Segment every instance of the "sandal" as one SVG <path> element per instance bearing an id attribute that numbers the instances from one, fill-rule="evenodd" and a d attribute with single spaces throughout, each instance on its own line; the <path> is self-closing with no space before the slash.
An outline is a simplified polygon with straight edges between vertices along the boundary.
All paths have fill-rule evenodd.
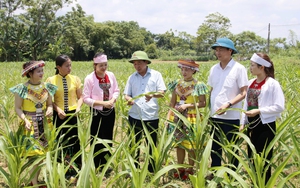
<path id="1" fill-rule="evenodd" d="M 178 169 L 178 171 L 176 171 L 173 175 L 175 179 L 178 179 L 182 177 L 185 173 L 185 169 Z"/>
<path id="2" fill-rule="evenodd" d="M 185 172 L 181 177 L 182 180 L 187 180 L 189 177 L 189 175 L 193 175 L 193 173 L 194 175 L 193 170 L 189 169 L 185 171 Z"/>

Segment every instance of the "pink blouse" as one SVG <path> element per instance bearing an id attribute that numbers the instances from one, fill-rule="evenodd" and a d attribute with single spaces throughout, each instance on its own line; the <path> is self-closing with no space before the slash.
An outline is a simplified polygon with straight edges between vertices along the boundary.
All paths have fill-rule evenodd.
<path id="1" fill-rule="evenodd" d="M 92 74 L 87 75 L 84 82 L 83 95 L 83 101 L 88 105 L 94 108 L 94 109 L 101 110 L 103 109 L 103 106 L 93 106 L 94 102 L 97 100 L 103 101 L 103 91 L 99 86 L 99 81 L 96 77 L 95 72 L 90 73 Z M 111 86 L 109 89 L 109 100 L 113 98 L 116 99 L 118 98 L 120 92 L 115 76 L 112 72 L 108 71 L 106 71 L 107 76 L 108 75 L 110 82 Z"/>

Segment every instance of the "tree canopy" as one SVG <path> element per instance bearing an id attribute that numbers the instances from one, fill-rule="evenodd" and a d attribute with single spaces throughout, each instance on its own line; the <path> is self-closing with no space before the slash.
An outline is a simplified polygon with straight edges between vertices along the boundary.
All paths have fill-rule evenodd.
<path id="1" fill-rule="evenodd" d="M 134 51 L 139 50 L 145 50 L 151 58 L 163 59 L 168 60 L 182 58 L 191 58 L 197 60 L 208 60 L 214 57 L 210 46 L 218 37 L 228 37 L 232 39 L 240 53 L 237 55 L 241 58 L 249 57 L 253 52 L 262 51 L 266 51 L 267 44 L 267 40 L 250 31 L 244 31 L 241 33 L 234 35 L 229 30 L 231 26 L 230 19 L 217 12 L 209 14 L 204 21 L 198 28 L 196 37 L 183 31 L 174 31 L 171 29 L 161 34 L 155 34 L 142 27 L 135 21 L 115 21 L 95 22 L 94 17 L 85 13 L 79 4 L 73 7 L 72 10 L 61 16 L 57 16 L 57 11 L 61 9 L 69 3 L 74 3 L 73 0 L 54 0 L 50 1 L 46 0 L 0 0 L 0 61 L 21 61 L 31 59 L 36 59 L 52 60 L 58 55 L 63 54 L 67 54 L 74 60 L 90 60 L 96 52 L 102 51 L 107 54 L 110 58 L 116 59 L 129 58 Z M 292 55 L 299 50 L 300 43 L 295 32 L 290 31 L 289 38 L 275 38 L 270 41 L 270 53 L 278 53 L 282 51 L 290 50 Z"/>

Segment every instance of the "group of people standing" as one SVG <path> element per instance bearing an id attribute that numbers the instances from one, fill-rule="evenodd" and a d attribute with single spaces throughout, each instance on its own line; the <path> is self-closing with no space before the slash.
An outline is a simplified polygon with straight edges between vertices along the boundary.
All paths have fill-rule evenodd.
<path id="1" fill-rule="evenodd" d="M 247 127 L 249 136 L 258 152 L 262 152 L 266 144 L 270 143 L 276 132 L 275 120 L 284 109 L 284 96 L 280 85 L 274 78 L 274 65 L 268 56 L 262 53 L 254 53 L 251 59 L 250 73 L 256 77 L 248 82 L 247 70 L 244 66 L 233 60 L 232 55 L 238 52 L 229 38 L 220 38 L 212 45 L 219 62 L 211 68 L 208 80 L 209 87 L 201 81 L 197 80 L 194 76 L 199 70 L 199 65 L 194 61 L 189 59 L 179 60 L 177 65 L 181 72 L 181 78 L 170 83 L 168 87 L 172 94 L 170 107 L 185 116 L 192 126 L 196 126 L 197 108 L 204 108 L 207 104 L 206 95 L 210 94 L 210 122 L 215 133 L 211 156 L 212 160 L 211 166 L 221 166 L 222 149 L 219 143 L 220 136 L 225 135 L 227 140 L 234 140 L 234 131 L 242 130 Z M 112 140 L 115 121 L 115 103 L 120 94 L 120 90 L 115 75 L 108 70 L 108 59 L 104 53 L 96 53 L 93 59 L 93 72 L 86 76 L 83 85 L 80 78 L 71 74 L 71 59 L 66 55 L 61 55 L 56 58 L 56 73 L 43 82 L 43 73 L 44 61 L 29 61 L 24 64 L 22 75 L 27 77 L 29 80 L 10 89 L 15 95 L 15 111 L 22 121 L 20 127 L 33 143 L 28 149 L 27 157 L 44 154 L 47 150 L 47 140 L 44 130 L 53 124 L 59 130 L 56 139 L 63 147 L 64 161 L 71 162 L 72 157 L 77 155 L 73 165 L 81 168 L 80 145 L 78 134 L 77 119 L 76 115 L 80 110 L 83 103 L 89 105 L 92 116 L 91 132 L 91 143 L 96 138 Z M 129 61 L 134 67 L 136 71 L 129 76 L 123 93 L 125 99 L 130 107 L 128 121 L 131 129 L 135 136 L 135 143 L 139 142 L 146 128 L 150 134 L 152 141 L 156 145 L 159 122 L 159 111 L 158 98 L 163 97 L 167 89 L 160 72 L 151 69 L 148 65 L 152 62 L 144 51 L 135 51 Z M 177 142 L 176 148 L 178 163 L 183 165 L 186 151 L 188 152 L 189 169 L 180 168 L 174 175 L 175 178 L 187 179 L 189 174 L 193 174 L 193 168 L 195 156 L 193 149 L 193 143 L 189 141 L 193 132 L 190 127 L 184 124 L 171 109 L 166 116 L 168 120 L 174 122 L 172 126 L 168 127 L 169 131 L 174 131 L 174 136 Z M 96 144 L 94 151 L 94 163 L 96 168 L 101 170 L 111 153 L 106 149 L 104 144 Z M 148 167 L 149 172 L 155 172 L 154 162 L 151 157 Z M 31 181 L 32 185 L 38 184 L 38 173 L 37 172 Z M 235 109 L 242 109 L 242 102 L 245 97 L 244 112 L 241 120 L 241 113 Z M 69 170 L 66 175 L 70 177 L 76 176 L 76 171 Z M 137 168 L 140 151 L 135 156 Z M 237 167 L 238 161 L 233 159 L 232 163 Z M 269 152 L 268 159 L 272 156 L 272 152 Z M 266 178 L 270 177 L 270 168 Z M 33 168 L 31 173 L 36 172 Z M 53 116 L 53 121 L 49 118 Z M 150 156 L 152 151 L 150 146 Z"/>

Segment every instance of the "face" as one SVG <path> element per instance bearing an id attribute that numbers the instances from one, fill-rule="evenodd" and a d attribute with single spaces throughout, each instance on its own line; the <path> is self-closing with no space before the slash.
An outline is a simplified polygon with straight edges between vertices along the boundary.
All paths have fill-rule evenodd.
<path id="1" fill-rule="evenodd" d="M 104 75 L 106 71 L 108 66 L 107 62 L 103 62 L 105 63 L 100 63 L 94 64 L 94 67 L 97 75 Z"/>
<path id="2" fill-rule="evenodd" d="M 67 61 L 62 64 L 62 66 L 57 66 L 55 67 L 59 70 L 59 74 L 63 76 L 67 76 L 66 75 L 71 73 L 71 61 L 69 58 Z"/>
<path id="3" fill-rule="evenodd" d="M 232 58 L 231 57 L 232 50 L 227 48 L 221 47 L 216 47 L 215 50 L 216 57 L 222 62 L 223 61 L 228 61 Z"/>
<path id="4" fill-rule="evenodd" d="M 148 65 L 147 61 L 140 60 L 137 60 L 133 61 L 133 63 L 134 67 L 139 74 L 144 75 L 146 73 L 147 69 L 147 65 Z"/>
<path id="5" fill-rule="evenodd" d="M 250 63 L 250 71 L 252 75 L 259 75 L 263 73 L 264 71 L 264 70 L 263 66 L 260 66 L 256 63 L 252 61 Z"/>
<path id="6" fill-rule="evenodd" d="M 43 67 L 39 67 L 35 69 L 34 68 L 33 72 L 30 72 L 29 74 L 31 79 L 37 81 L 43 80 L 42 79 L 44 74 Z"/>
<path id="7" fill-rule="evenodd" d="M 195 71 L 196 70 L 189 69 L 191 68 L 182 67 L 181 69 L 181 73 L 185 81 L 187 81 L 191 80 Z"/>

